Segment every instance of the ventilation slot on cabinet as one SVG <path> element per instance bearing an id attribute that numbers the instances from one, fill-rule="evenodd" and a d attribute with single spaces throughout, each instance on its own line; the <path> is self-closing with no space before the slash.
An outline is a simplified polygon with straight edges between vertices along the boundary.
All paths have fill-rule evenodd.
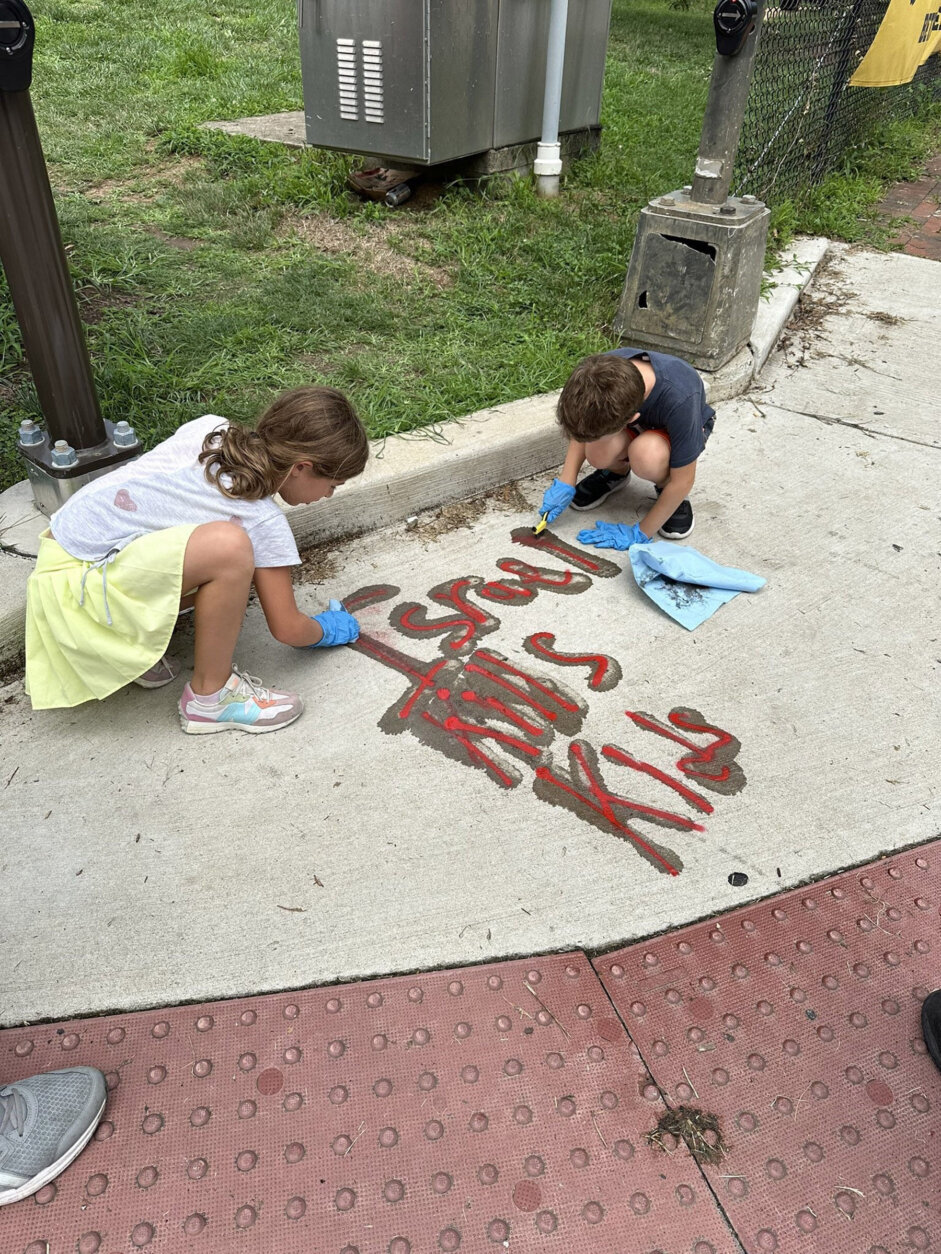
<path id="1" fill-rule="evenodd" d="M 366 122 L 384 123 L 384 96 L 382 50 L 381 42 L 373 40 L 363 40 L 362 45 L 364 113 Z"/>
<path id="2" fill-rule="evenodd" d="M 359 88 L 356 49 L 356 41 L 351 39 L 337 39 L 337 73 L 340 117 L 345 120 L 359 121 Z"/>

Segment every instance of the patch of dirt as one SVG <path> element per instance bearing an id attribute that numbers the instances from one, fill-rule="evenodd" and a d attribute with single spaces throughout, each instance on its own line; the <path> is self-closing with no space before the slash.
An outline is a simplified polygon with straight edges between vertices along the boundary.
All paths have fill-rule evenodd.
<path id="1" fill-rule="evenodd" d="M 719 1163 L 729 1147 L 723 1141 L 719 1119 L 716 1115 L 689 1106 L 680 1106 L 662 1116 L 653 1130 L 645 1134 L 645 1140 L 652 1146 L 656 1146 L 666 1153 L 674 1152 L 679 1142 L 683 1141 L 694 1158 L 699 1162 L 714 1164 Z"/>
<path id="2" fill-rule="evenodd" d="M 202 246 L 202 242 L 188 237 L 173 236 L 155 226 L 149 225 L 144 225 L 143 229 L 169 245 L 182 251 L 191 251 Z"/>
<path id="3" fill-rule="evenodd" d="M 335 543 L 316 546 L 303 552 L 301 565 L 294 570 L 294 582 L 301 583 L 322 584 L 339 570 L 340 565 Z"/>
<path id="4" fill-rule="evenodd" d="M 462 527 L 468 528 L 486 513 L 488 506 L 486 498 L 481 497 L 468 501 L 457 502 L 418 516 L 418 522 L 410 526 L 406 525 L 408 535 L 423 541 L 436 541 L 441 537 Z"/>
<path id="5" fill-rule="evenodd" d="M 827 259 L 820 268 L 812 287 L 802 295 L 779 341 L 778 347 L 783 351 L 789 365 L 803 366 L 807 357 L 811 353 L 824 322 L 832 315 L 843 313 L 852 308 L 852 302 L 859 295 L 843 285 L 841 273 L 833 260 Z"/>
<path id="6" fill-rule="evenodd" d="M 422 541 L 434 541 L 460 528 L 468 528 L 482 517 L 491 509 L 515 513 L 530 513 L 533 508 L 515 481 L 500 486 L 488 494 L 468 500 L 456 502 L 418 516 L 418 521 L 411 526 L 406 525 L 406 534 Z"/>
<path id="7" fill-rule="evenodd" d="M 494 490 L 488 498 L 492 506 L 506 512 L 525 513 L 531 512 L 533 508 L 532 504 L 521 491 L 517 481 L 511 481 Z"/>
<path id="8" fill-rule="evenodd" d="M 379 226 L 371 227 L 368 233 L 362 235 L 349 223 L 323 215 L 299 216 L 286 215 L 278 232 L 280 237 L 297 236 L 323 253 L 351 258 L 372 272 L 398 279 L 405 283 L 420 281 L 429 281 L 439 288 L 447 288 L 453 285 L 453 275 L 443 267 L 430 266 L 396 250 L 391 244 L 403 243 L 409 231 Z"/>
<path id="9" fill-rule="evenodd" d="M 0 685 L 6 685 L 8 681 L 19 677 L 23 669 L 25 662 L 25 654 L 21 651 L 16 655 L 0 665 Z M 3 704 L 18 704 L 15 698 L 6 697 Z"/>
<path id="10" fill-rule="evenodd" d="M 893 315 L 883 311 L 869 311 L 864 315 L 871 320 L 882 324 L 895 326 L 905 323 L 907 320 L 899 316 Z"/>
<path id="11" fill-rule="evenodd" d="M 95 204 L 116 196 L 120 199 L 135 202 L 152 202 L 164 187 L 181 185 L 192 170 L 204 167 L 202 158 L 195 156 L 176 156 L 155 164 L 133 176 L 125 178 L 107 179 L 86 186 L 78 185 L 61 189 L 80 193 Z"/>
<path id="12" fill-rule="evenodd" d="M 319 372 L 326 372 L 339 361 L 355 357 L 370 346 L 359 342 L 354 342 L 329 352 L 305 353 L 298 355 L 297 360 L 303 365 Z"/>
<path id="13" fill-rule="evenodd" d="M 109 291 L 90 286 L 77 289 L 76 293 L 79 304 L 79 312 L 81 320 L 85 325 L 98 325 L 108 312 L 115 309 L 127 308 L 137 303 L 139 298 L 131 294 Z"/>

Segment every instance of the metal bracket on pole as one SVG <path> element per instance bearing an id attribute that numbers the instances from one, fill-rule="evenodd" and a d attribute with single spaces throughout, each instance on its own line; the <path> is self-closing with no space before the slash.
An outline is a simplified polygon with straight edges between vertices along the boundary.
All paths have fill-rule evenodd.
<path id="1" fill-rule="evenodd" d="M 45 434 L 33 424 L 19 443 L 38 507 L 48 514 L 89 479 L 140 453 L 140 444 L 126 422 L 118 439 L 113 425 L 102 418 L 29 92 L 31 82 L 34 27 L 32 16 L 24 0 L 0 0 L 0 253 L 47 430 Z"/>

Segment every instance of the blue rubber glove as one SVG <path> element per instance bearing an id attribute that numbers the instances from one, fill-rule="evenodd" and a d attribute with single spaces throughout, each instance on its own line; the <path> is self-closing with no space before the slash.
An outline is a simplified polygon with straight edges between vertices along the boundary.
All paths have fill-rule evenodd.
<path id="1" fill-rule="evenodd" d="M 570 504 L 575 495 L 575 488 L 556 478 L 546 491 L 539 512 L 546 515 L 548 524 L 554 522 Z"/>
<path id="2" fill-rule="evenodd" d="M 307 647 L 311 648 L 328 647 L 349 644 L 359 637 L 359 625 L 356 619 L 344 609 L 340 601 L 331 598 L 328 610 L 310 617 L 320 625 L 323 631 L 323 639 Z"/>
<path id="3" fill-rule="evenodd" d="M 594 529 L 581 530 L 576 537 L 583 544 L 603 548 L 626 550 L 634 545 L 650 543 L 649 538 L 636 523 L 630 526 L 622 524 L 597 521 Z"/>

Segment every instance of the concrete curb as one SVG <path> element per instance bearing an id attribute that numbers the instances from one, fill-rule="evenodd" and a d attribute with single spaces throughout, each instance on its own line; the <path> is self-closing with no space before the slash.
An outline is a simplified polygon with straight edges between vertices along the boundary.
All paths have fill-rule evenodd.
<path id="1" fill-rule="evenodd" d="M 557 391 L 500 405 L 457 419 L 432 435 L 424 431 L 373 442 L 373 455 L 363 475 L 333 500 L 286 510 L 300 548 L 362 534 L 403 520 L 422 511 L 478 495 L 504 483 L 558 467 L 564 455 L 564 439 L 555 421 Z M 769 277 L 774 286 L 760 305 L 749 344 L 719 371 L 705 377 L 708 400 L 712 405 L 739 395 L 748 388 L 768 358 L 802 294 L 810 284 L 829 247 L 826 238 L 804 238 L 788 247 L 781 269 Z M 47 520 L 34 509 L 28 482 L 23 481 L 0 495 L 0 670 L 11 667 L 22 655 L 25 618 L 25 581 Z"/>

